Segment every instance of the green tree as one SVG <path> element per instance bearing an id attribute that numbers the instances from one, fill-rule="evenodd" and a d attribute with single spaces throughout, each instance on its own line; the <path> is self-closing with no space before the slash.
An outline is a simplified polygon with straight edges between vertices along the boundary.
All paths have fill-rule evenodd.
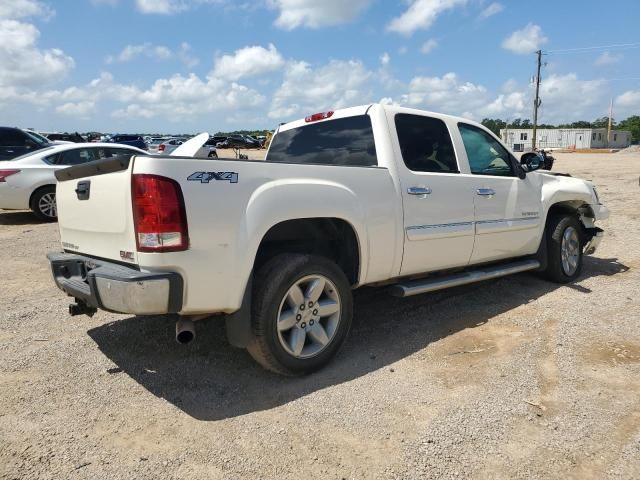
<path id="1" fill-rule="evenodd" d="M 500 130 L 506 128 L 506 122 L 500 119 L 492 119 L 486 118 L 482 120 L 481 124 L 490 130 L 496 135 L 499 136 L 500 134 Z"/>
<path id="2" fill-rule="evenodd" d="M 517 118 L 508 123 L 508 127 L 511 128 L 516 129 L 521 128 L 522 123 L 522 119 L 518 118 Z"/>
<path id="3" fill-rule="evenodd" d="M 617 126 L 618 129 L 631 131 L 632 136 L 632 140 L 634 144 L 640 142 L 640 116 L 634 115 L 620 122 Z"/>
<path id="4" fill-rule="evenodd" d="M 609 117 L 601 117 L 593 121 L 592 124 L 592 128 L 608 128 L 609 121 Z M 612 127 L 616 127 L 616 122 L 612 118 Z"/>

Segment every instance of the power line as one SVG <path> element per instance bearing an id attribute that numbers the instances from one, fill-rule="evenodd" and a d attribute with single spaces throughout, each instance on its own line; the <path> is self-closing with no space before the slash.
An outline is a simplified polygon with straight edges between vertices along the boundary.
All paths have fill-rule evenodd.
<path id="1" fill-rule="evenodd" d="M 583 47 L 574 48 L 566 49 L 560 49 L 548 51 L 545 51 L 544 54 L 550 54 L 548 55 L 558 54 L 580 52 L 585 52 L 597 50 L 601 50 L 614 49 L 618 48 L 621 49 L 625 49 L 640 48 L 640 43 L 628 43 L 626 44 L 616 44 L 599 46 Z"/>

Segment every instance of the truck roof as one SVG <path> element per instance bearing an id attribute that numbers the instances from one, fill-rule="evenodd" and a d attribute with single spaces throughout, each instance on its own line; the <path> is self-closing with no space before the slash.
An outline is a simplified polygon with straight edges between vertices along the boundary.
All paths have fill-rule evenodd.
<path id="1" fill-rule="evenodd" d="M 395 113 L 422 114 L 421 115 L 427 114 L 436 118 L 446 119 L 457 122 L 463 122 L 482 127 L 482 125 L 475 121 L 467 118 L 420 109 L 377 103 L 369 104 L 333 110 L 330 117 L 324 119 L 316 120 L 313 123 L 329 121 L 341 118 L 363 115 L 367 113 L 374 106 L 379 107 L 387 111 L 391 111 Z M 305 117 L 300 119 L 289 122 L 280 126 L 275 133 L 289 130 L 295 128 L 301 127 L 309 124 Z M 316 113 L 310 111 L 310 115 Z"/>

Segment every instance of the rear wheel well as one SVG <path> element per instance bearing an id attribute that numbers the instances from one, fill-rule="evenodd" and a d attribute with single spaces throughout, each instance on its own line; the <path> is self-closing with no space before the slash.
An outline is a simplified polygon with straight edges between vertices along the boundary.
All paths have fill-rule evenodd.
<path id="1" fill-rule="evenodd" d="M 52 184 L 46 184 L 48 185 L 43 185 L 35 189 L 31 194 L 29 200 L 29 206 L 31 207 L 33 200 L 37 193 L 44 189 L 51 188 L 55 189 L 56 186 Z"/>
<path id="2" fill-rule="evenodd" d="M 358 241 L 355 231 L 349 223 L 341 219 L 333 218 L 310 218 L 284 221 L 271 227 L 261 241 L 255 260 L 254 271 L 258 269 L 272 258 L 281 253 L 298 253 L 319 255 L 328 258 L 337 264 L 344 272 L 351 285 L 357 284 L 359 275 L 360 263 Z"/>

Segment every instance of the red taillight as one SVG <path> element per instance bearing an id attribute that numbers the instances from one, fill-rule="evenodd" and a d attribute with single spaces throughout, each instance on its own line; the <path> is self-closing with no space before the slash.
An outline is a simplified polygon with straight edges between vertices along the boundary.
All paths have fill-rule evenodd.
<path id="1" fill-rule="evenodd" d="M 132 178 L 132 194 L 133 212 L 137 246 L 139 252 L 167 252 L 187 250 L 189 245 L 187 222 L 183 196 L 179 184 L 173 180 L 165 177 L 145 174 L 134 174 Z"/>
<path id="2" fill-rule="evenodd" d="M 164 151 L 166 147 L 165 144 L 160 144 L 158 147 L 158 151 L 160 152 Z"/>
<path id="3" fill-rule="evenodd" d="M 333 111 L 329 111 L 327 112 L 323 112 L 314 114 L 306 117 L 304 121 L 308 123 L 317 121 L 327 119 L 333 116 L 334 112 Z"/>
<path id="4" fill-rule="evenodd" d="M 0 170 L 0 182 L 6 182 L 6 178 L 10 176 L 20 172 L 20 170 L 18 169 L 9 169 L 7 170 Z"/>

